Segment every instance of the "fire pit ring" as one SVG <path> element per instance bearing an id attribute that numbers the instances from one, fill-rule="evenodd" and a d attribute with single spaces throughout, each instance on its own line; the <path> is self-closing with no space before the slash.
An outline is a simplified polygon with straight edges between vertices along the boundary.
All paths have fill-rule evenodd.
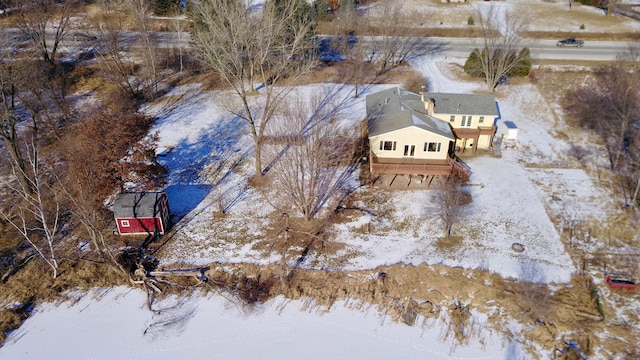
<path id="1" fill-rule="evenodd" d="M 523 244 L 517 243 L 513 243 L 511 247 L 513 251 L 520 253 L 524 251 L 525 247 Z"/>

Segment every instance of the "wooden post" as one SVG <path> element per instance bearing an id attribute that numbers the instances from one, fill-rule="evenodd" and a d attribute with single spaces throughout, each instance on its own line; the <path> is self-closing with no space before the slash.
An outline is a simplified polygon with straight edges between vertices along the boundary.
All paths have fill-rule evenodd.
<path id="1" fill-rule="evenodd" d="M 394 175 L 390 182 L 388 186 L 389 189 L 396 178 L 398 174 L 394 174 Z"/>

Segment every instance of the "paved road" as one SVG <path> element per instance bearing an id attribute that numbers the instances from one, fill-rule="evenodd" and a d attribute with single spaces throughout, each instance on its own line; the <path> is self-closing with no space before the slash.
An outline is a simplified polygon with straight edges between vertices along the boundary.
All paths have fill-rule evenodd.
<path id="1" fill-rule="evenodd" d="M 557 40 L 522 39 L 521 45 L 530 49 L 532 59 L 545 60 L 608 61 L 614 61 L 618 55 L 629 47 L 629 43 L 625 42 L 605 41 L 585 41 L 584 47 L 580 48 L 572 48 L 568 47 L 562 48 L 556 46 Z M 464 58 L 468 57 L 473 49 L 482 47 L 482 39 L 476 38 L 422 37 L 414 39 L 421 52 L 442 56 Z M 379 41 L 379 38 L 373 37 L 365 37 L 361 38 L 365 43 Z"/>
<path id="2" fill-rule="evenodd" d="M 560 48 L 555 45 L 557 40 L 522 39 L 522 45 L 530 48 L 532 59 L 559 60 L 597 61 L 614 61 L 618 55 L 629 47 L 629 43 L 625 42 L 605 41 L 585 41 L 584 48 Z M 473 38 L 423 37 L 425 38 L 416 38 L 423 47 L 423 51 L 445 56 L 466 58 L 474 48 L 480 47 L 482 43 L 481 39 Z M 190 47 L 190 37 L 188 33 L 154 32 L 151 37 L 156 40 L 160 47 L 175 47 L 179 46 Z M 120 33 L 123 46 L 133 46 L 139 37 L 138 32 L 124 31 Z M 72 47 L 85 47 L 93 44 L 87 41 L 74 41 L 70 31 L 62 45 Z M 28 38 L 17 29 L 11 28 L 2 29 L 11 38 L 15 38 L 28 42 Z M 376 41 L 371 37 L 364 37 L 362 41 Z M 54 40 L 52 35 L 50 41 Z M 98 36 L 100 34 L 91 34 Z"/>
<path id="3" fill-rule="evenodd" d="M 549 40 L 525 39 L 521 43 L 530 49 L 532 59 L 561 60 L 604 61 L 611 61 L 616 60 L 617 55 L 629 48 L 629 43 L 625 42 L 599 41 L 585 41 L 584 47 L 580 48 L 561 48 L 556 46 L 557 40 Z M 444 55 L 455 57 L 467 57 L 473 49 L 482 45 L 481 39 L 449 38 L 431 38 L 442 44 L 442 51 Z"/>

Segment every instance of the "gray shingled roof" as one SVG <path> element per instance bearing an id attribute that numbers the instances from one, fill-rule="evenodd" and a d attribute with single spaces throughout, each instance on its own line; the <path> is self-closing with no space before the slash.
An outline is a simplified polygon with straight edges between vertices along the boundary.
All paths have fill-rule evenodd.
<path id="1" fill-rule="evenodd" d="M 114 202 L 113 207 L 114 216 L 117 218 L 141 218 L 156 217 L 160 215 L 160 207 L 159 203 L 163 192 L 140 192 L 138 193 L 124 193 L 117 196 Z"/>
<path id="2" fill-rule="evenodd" d="M 434 113 L 443 114 L 454 114 L 458 113 L 461 115 L 488 115 L 499 116 L 498 112 L 495 97 L 489 94 L 464 94 L 436 93 L 426 92 L 423 93 L 425 100 L 430 98 L 435 100 L 435 104 Z"/>
<path id="3" fill-rule="evenodd" d="M 420 110 L 424 112 L 424 105 L 421 100 L 421 96 L 417 94 L 407 91 L 398 87 L 394 87 L 371 94 L 366 96 L 366 105 L 367 117 L 370 118 L 399 111 L 406 107 L 409 107 L 415 110 Z"/>
<path id="4" fill-rule="evenodd" d="M 409 127 L 414 126 L 445 137 L 453 141 L 455 138 L 449 124 L 439 119 L 427 115 L 420 95 L 396 87 L 371 94 L 366 97 L 366 103 L 368 123 L 369 136 L 376 136 Z"/>

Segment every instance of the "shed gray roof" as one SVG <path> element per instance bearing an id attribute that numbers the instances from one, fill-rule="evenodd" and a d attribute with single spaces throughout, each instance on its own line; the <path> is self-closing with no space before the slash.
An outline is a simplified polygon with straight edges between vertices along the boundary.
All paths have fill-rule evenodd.
<path id="1" fill-rule="evenodd" d="M 414 126 L 419 128 L 445 137 L 453 141 L 455 138 L 449 124 L 437 118 L 427 115 L 420 95 L 396 87 L 371 94 L 366 97 L 366 102 L 369 137 L 376 136 L 405 128 Z"/>
<path id="2" fill-rule="evenodd" d="M 461 115 L 482 115 L 497 116 L 499 115 L 495 98 L 493 95 L 487 94 L 462 94 L 440 93 L 425 92 L 423 94 L 425 99 L 434 99 L 435 101 L 434 113 L 443 114 L 454 114 L 458 113 Z"/>
<path id="3" fill-rule="evenodd" d="M 135 193 L 124 193 L 117 196 L 114 202 L 113 207 L 114 216 L 117 218 L 143 218 L 156 217 L 160 216 L 160 200 L 164 192 L 137 192 Z"/>

